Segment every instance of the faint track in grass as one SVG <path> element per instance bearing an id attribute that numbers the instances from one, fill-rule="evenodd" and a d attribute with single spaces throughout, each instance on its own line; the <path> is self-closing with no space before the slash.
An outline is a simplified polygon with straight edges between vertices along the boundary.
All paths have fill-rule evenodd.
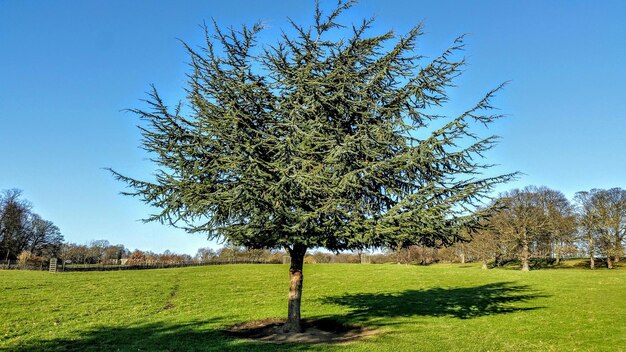
<path id="1" fill-rule="evenodd" d="M 175 278 L 174 284 L 171 289 L 168 296 L 166 303 L 163 307 L 162 310 L 170 310 L 176 307 L 176 306 L 173 301 L 174 301 L 180 288 L 180 277 L 177 275 Z"/>

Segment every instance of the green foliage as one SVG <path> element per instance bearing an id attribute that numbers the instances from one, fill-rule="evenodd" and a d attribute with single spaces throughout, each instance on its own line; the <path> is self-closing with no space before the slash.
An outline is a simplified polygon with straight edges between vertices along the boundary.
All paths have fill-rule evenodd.
<path id="1" fill-rule="evenodd" d="M 356 249 L 371 246 L 446 245 L 458 240 L 451 228 L 471 219 L 467 214 L 477 200 L 496 184 L 512 179 L 513 174 L 484 179 L 478 176 L 480 170 L 489 166 L 475 161 L 497 141 L 495 136 L 480 138 L 472 130 L 475 125 L 489 125 L 501 115 L 492 113 L 491 99 L 501 86 L 490 92 L 472 108 L 459 116 L 439 116 L 432 111 L 446 106 L 448 90 L 464 68 L 464 59 L 458 56 L 463 47 L 463 37 L 459 37 L 439 56 L 427 62 L 416 49 L 416 41 L 423 34 L 420 24 L 401 37 L 390 31 L 379 35 L 370 35 L 372 19 L 351 27 L 340 25 L 337 18 L 354 3 L 341 1 L 326 17 L 317 6 L 314 24 L 309 27 L 293 23 L 276 44 L 259 46 L 256 41 L 262 25 L 224 30 L 217 26 L 206 28 L 206 45 L 198 50 L 186 44 L 192 70 L 188 75 L 187 100 L 170 110 L 154 88 L 149 97 L 150 110 L 131 110 L 142 118 L 143 147 L 154 156 L 153 160 L 159 168 L 154 182 L 141 181 L 113 172 L 117 178 L 126 182 L 134 190 L 126 193 L 162 210 L 146 220 L 165 222 L 253 248 L 325 247 L 331 250 Z"/>
<path id="2" fill-rule="evenodd" d="M 515 351 L 526 350 L 549 351 L 619 351 L 623 346 L 626 326 L 618 320 L 626 314 L 622 292 L 626 282 L 626 268 L 589 270 L 578 268 L 532 271 L 528 273 L 502 269 L 480 270 L 478 265 L 436 265 L 428 266 L 335 264 L 306 266 L 309 293 L 304 312 L 309 318 L 326 318 L 382 330 L 380 334 L 346 345 L 276 345 L 236 339 L 221 334 L 219 330 L 231 324 L 285 315 L 283 279 L 287 265 L 235 265 L 137 271 L 50 274 L 46 272 L 16 271 L 0 271 L 0 313 L 0 350 L 5 351 L 283 351 L 412 351 L 418 346 L 421 351 Z"/>

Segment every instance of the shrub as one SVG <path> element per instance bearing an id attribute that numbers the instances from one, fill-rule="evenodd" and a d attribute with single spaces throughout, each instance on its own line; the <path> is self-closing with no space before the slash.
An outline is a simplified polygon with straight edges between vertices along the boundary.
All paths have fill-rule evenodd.
<path id="1" fill-rule="evenodd" d="M 128 259 L 127 264 L 128 265 L 133 265 L 144 264 L 146 261 L 146 256 L 143 251 L 138 250 L 134 250 L 136 251 L 132 252 Z"/>

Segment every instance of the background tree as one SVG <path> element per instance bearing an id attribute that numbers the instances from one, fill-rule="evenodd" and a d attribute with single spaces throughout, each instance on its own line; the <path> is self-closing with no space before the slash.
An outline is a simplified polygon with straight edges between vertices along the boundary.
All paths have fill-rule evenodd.
<path id="1" fill-rule="evenodd" d="M 609 244 L 607 247 L 607 255 L 612 256 L 615 262 L 619 262 L 622 255 L 624 255 L 623 243 L 626 236 L 626 190 L 619 188 L 613 188 L 606 190 L 605 194 L 607 206 L 608 207 L 607 211 L 606 228 L 608 236 L 610 239 Z"/>
<path id="2" fill-rule="evenodd" d="M 129 250 L 124 247 L 124 245 L 118 244 L 116 245 L 110 245 L 104 248 L 102 261 L 105 263 L 114 264 L 119 264 L 121 259 L 126 257 L 130 254 Z"/>
<path id="3" fill-rule="evenodd" d="M 542 205 L 544 209 L 544 213 L 546 220 L 547 241 L 554 256 L 555 262 L 558 265 L 562 256 L 563 249 L 572 246 L 575 238 L 577 227 L 575 212 L 573 206 L 562 192 L 544 187 L 540 187 L 537 191 Z"/>
<path id="4" fill-rule="evenodd" d="M 588 192 L 577 192 L 576 197 L 579 207 L 579 221 L 581 228 L 581 232 L 586 238 L 588 243 L 588 247 L 591 263 L 591 268 L 595 268 L 594 257 L 595 251 L 606 258 L 608 268 L 612 269 L 614 262 L 618 261 L 623 254 L 623 243 L 626 232 L 626 192 L 620 188 L 613 188 L 608 190 L 598 189 L 593 189 Z"/>
<path id="5" fill-rule="evenodd" d="M 498 232 L 500 238 L 506 238 L 516 243 L 519 249 L 522 271 L 529 271 L 530 267 L 531 247 L 542 234 L 546 231 L 548 222 L 541 204 L 538 191 L 536 187 L 529 186 L 521 190 L 515 189 L 505 193 L 496 200 L 494 205 L 497 209 L 497 214 L 492 217 L 490 221 L 493 229 Z"/>
<path id="6" fill-rule="evenodd" d="M 195 259 L 201 262 L 207 262 L 216 257 L 216 253 L 212 248 L 208 247 L 198 248 L 196 255 L 195 254 Z"/>
<path id="7" fill-rule="evenodd" d="M 470 232 L 466 233 L 466 237 L 471 239 L 468 243 L 464 244 L 464 249 L 471 260 L 482 262 L 482 269 L 488 269 L 488 261 L 493 259 L 495 265 L 499 265 L 499 260 L 502 254 L 501 251 L 503 244 L 502 240 L 498 237 L 498 233 L 495 229 L 491 228 L 489 221 L 485 220 L 480 228 Z"/>
<path id="8" fill-rule="evenodd" d="M 228 245 L 221 248 L 217 251 L 217 255 L 220 260 L 227 262 L 235 262 L 244 250 L 238 246 Z"/>
<path id="9" fill-rule="evenodd" d="M 48 258 L 55 256 L 59 253 L 60 247 L 63 241 L 63 237 L 60 232 L 59 228 L 50 221 L 42 219 L 39 215 L 33 214 L 31 217 L 29 227 L 30 236 L 28 246 L 29 251 L 38 255 Z"/>
<path id="10" fill-rule="evenodd" d="M 136 250 L 132 252 L 128 258 L 127 264 L 130 265 L 138 265 L 145 264 L 147 261 L 146 255 L 143 251 L 136 249 Z"/>
<path id="11" fill-rule="evenodd" d="M 317 5 L 312 26 L 302 26 L 292 22 L 292 31 L 286 31 L 276 44 L 259 47 L 255 44 L 261 25 L 224 30 L 214 25 L 213 34 L 206 28 L 206 45 L 198 50 L 186 45 L 191 61 L 186 101 L 170 109 L 154 89 L 149 95 L 150 110 L 133 110 L 142 120 L 143 147 L 151 154 L 159 170 L 153 183 L 113 173 L 133 189 L 126 193 L 162 210 L 145 220 L 164 222 L 196 232 L 208 233 L 209 238 L 224 237 L 232 244 L 255 248 L 284 248 L 291 256 L 288 316 L 284 331 L 301 331 L 300 314 L 304 256 L 308 248 L 324 247 L 332 251 L 363 249 L 369 246 L 383 247 L 421 245 L 432 247 L 452 244 L 459 238 L 453 229 L 476 218 L 470 212 L 477 201 L 495 185 L 515 176 L 479 177 L 479 171 L 489 166 L 478 162 L 482 153 L 494 146 L 497 137 L 478 138 L 474 126 L 490 124 L 501 115 L 493 114 L 490 100 L 498 89 L 490 92 L 472 108 L 458 116 L 450 117 L 435 113 L 448 101 L 448 90 L 464 68 L 464 59 L 457 56 L 463 47 L 462 36 L 439 56 L 427 61 L 414 49 L 422 31 L 420 24 L 401 37 L 390 32 L 369 36 L 372 19 L 350 27 L 341 26 L 336 19 L 354 3 L 342 2 L 326 16 Z"/>
<path id="12" fill-rule="evenodd" d="M 468 244 L 475 253 L 479 253 L 484 249 L 488 251 L 495 251 L 496 256 L 509 257 L 513 249 L 517 249 L 517 255 L 521 261 L 523 270 L 529 270 L 531 257 L 542 260 L 548 263 L 553 261 L 557 265 L 565 252 L 569 254 L 577 251 L 573 250 L 577 236 L 577 222 L 575 208 L 561 192 L 545 187 L 529 186 L 523 189 L 516 189 L 502 194 L 486 209 L 490 214 L 483 224 L 481 231 L 477 236 L 478 242 Z M 485 243 L 493 240 L 491 245 Z"/>
<path id="13" fill-rule="evenodd" d="M 118 264 L 122 258 L 126 258 L 131 254 L 122 244 L 112 245 L 106 240 L 94 240 L 87 245 L 83 245 L 72 243 L 66 243 L 62 245 L 59 252 L 59 256 L 64 260 L 74 263 L 95 264 Z"/>
<path id="14" fill-rule="evenodd" d="M 595 243 L 597 224 L 598 220 L 594 209 L 592 193 L 584 191 L 576 192 L 575 199 L 578 205 L 578 219 L 580 238 L 587 242 L 587 250 L 590 260 L 590 269 L 595 269 L 595 263 L 596 241 Z"/>
<path id="15" fill-rule="evenodd" d="M 31 206 L 27 201 L 20 199 L 21 195 L 21 191 L 16 189 L 5 190 L 0 198 L 0 248 L 3 259 L 7 260 L 16 258 L 19 253 L 26 249 L 27 243 L 28 221 L 31 211 Z"/>
<path id="16" fill-rule="evenodd" d="M 16 259 L 18 255 L 24 251 L 29 251 L 32 255 L 47 258 L 57 255 L 60 249 L 63 239 L 59 229 L 51 221 L 45 220 L 37 214 L 33 213 L 29 202 L 21 198 L 21 190 L 12 189 L 3 192 L 0 196 L 0 258 L 7 260 Z"/>
<path id="17" fill-rule="evenodd" d="M 62 245 L 60 252 L 60 256 L 63 260 L 68 261 L 72 263 L 85 263 L 85 261 L 87 250 L 86 246 L 73 243 L 66 243 Z"/>
<path id="18" fill-rule="evenodd" d="M 92 240 L 89 244 L 88 249 L 89 247 L 89 252 L 88 256 L 91 258 L 93 263 L 100 263 L 107 259 L 106 256 L 106 249 L 111 246 L 109 240 Z"/>
<path id="19" fill-rule="evenodd" d="M 331 262 L 334 258 L 334 257 L 331 253 L 327 253 L 319 251 L 317 251 L 311 254 L 312 260 L 312 261 L 316 263 L 323 264 L 331 263 Z"/>

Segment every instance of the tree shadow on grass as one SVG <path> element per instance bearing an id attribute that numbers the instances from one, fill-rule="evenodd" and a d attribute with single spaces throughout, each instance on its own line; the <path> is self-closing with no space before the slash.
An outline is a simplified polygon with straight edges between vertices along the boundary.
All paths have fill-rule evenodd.
<path id="1" fill-rule="evenodd" d="M 364 322 L 383 317 L 411 317 L 415 316 L 452 317 L 460 319 L 468 319 L 491 315 L 504 314 L 539 309 L 544 307 L 536 307 L 520 306 L 521 303 L 529 302 L 544 295 L 532 290 L 527 285 L 519 285 L 509 282 L 499 282 L 475 287 L 445 288 L 435 288 L 420 290 L 409 290 L 397 293 L 362 293 L 323 298 L 322 303 L 344 306 L 351 309 L 350 313 L 342 317 L 335 318 L 348 322 Z"/>
<path id="2" fill-rule="evenodd" d="M 20 352 L 43 351 L 172 351 L 266 351 L 270 352 L 293 351 L 303 351 L 312 349 L 310 345 L 287 344 L 278 345 L 232 338 L 219 330 L 209 326 L 215 323 L 218 319 L 199 321 L 181 324 L 153 323 L 131 326 L 107 326 L 84 331 L 71 338 L 61 338 L 29 341 L 18 346 L 4 348 L 0 346 L 0 350 Z"/>

